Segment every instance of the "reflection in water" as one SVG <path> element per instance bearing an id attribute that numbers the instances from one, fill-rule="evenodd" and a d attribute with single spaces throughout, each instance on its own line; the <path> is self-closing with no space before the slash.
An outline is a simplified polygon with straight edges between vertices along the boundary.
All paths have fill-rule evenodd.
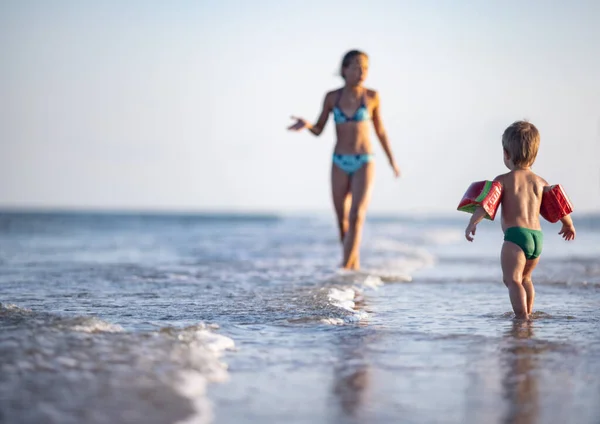
<path id="1" fill-rule="evenodd" d="M 369 382 L 369 371 L 367 366 L 360 366 L 355 369 L 341 370 L 336 370 L 336 380 L 334 388 L 335 395 L 339 397 L 340 405 L 344 414 L 354 417 L 358 416 L 365 399 L 365 390 L 368 386 Z"/>
<path id="2" fill-rule="evenodd" d="M 508 424 L 533 424 L 539 421 L 539 409 L 537 368 L 538 354 L 545 350 L 543 344 L 538 343 L 532 338 L 534 334 L 532 321 L 525 321 L 515 320 L 511 328 L 506 334 L 507 345 L 503 350 L 505 375 L 503 381 L 504 396 L 508 404 L 508 408 L 503 421 Z"/>
<path id="3" fill-rule="evenodd" d="M 339 403 L 341 412 L 345 417 L 359 419 L 361 412 L 367 403 L 367 394 L 370 382 L 370 369 L 365 350 L 373 333 L 368 327 L 352 327 L 340 328 L 334 343 L 338 351 L 338 360 L 334 370 L 334 378 L 333 393 Z"/>

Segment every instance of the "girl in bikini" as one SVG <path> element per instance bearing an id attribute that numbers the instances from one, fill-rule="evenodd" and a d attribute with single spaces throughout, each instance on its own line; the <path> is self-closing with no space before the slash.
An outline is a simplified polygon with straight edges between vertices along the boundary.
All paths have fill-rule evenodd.
<path id="1" fill-rule="evenodd" d="M 362 84 L 366 78 L 368 69 L 368 58 L 365 53 L 354 50 L 347 53 L 342 60 L 341 75 L 345 82 L 344 87 L 327 93 L 324 99 L 322 111 L 316 123 L 312 124 L 301 118 L 292 117 L 296 122 L 287 129 L 297 131 L 307 129 L 316 136 L 321 135 L 329 116 L 332 111 L 336 127 L 337 140 L 334 150 L 331 176 L 333 201 L 339 226 L 340 239 L 343 245 L 343 268 L 355 270 L 360 269 L 359 247 L 368 204 L 370 199 L 375 170 L 369 132 L 369 121 L 372 121 L 376 133 L 396 177 L 400 177 L 400 170 L 393 157 L 388 139 L 382 122 L 379 95 L 376 91 L 365 88 Z"/>

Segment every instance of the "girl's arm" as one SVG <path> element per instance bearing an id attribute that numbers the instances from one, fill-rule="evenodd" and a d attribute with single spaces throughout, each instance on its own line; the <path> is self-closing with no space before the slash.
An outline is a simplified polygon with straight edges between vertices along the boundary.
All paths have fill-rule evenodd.
<path id="1" fill-rule="evenodd" d="M 400 176 L 400 170 L 394 159 L 390 144 L 388 139 L 387 134 L 382 121 L 381 114 L 380 100 L 379 93 L 375 92 L 375 106 L 373 110 L 372 118 L 375 131 L 378 138 L 387 156 L 389 162 L 393 169 L 396 177 Z"/>
<path id="2" fill-rule="evenodd" d="M 303 119 L 298 117 L 292 116 L 292 119 L 296 119 L 296 123 L 292 124 L 288 129 L 289 130 L 299 131 L 305 128 L 309 130 L 313 134 L 316 136 L 319 136 L 325 128 L 329 115 L 332 109 L 332 93 L 328 93 L 325 97 L 323 103 L 322 110 L 318 119 L 316 123 L 312 125 L 307 121 Z"/>

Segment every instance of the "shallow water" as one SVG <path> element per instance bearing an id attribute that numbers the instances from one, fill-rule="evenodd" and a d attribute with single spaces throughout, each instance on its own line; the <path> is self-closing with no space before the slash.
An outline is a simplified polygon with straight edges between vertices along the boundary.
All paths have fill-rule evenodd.
<path id="1" fill-rule="evenodd" d="M 564 243 L 555 233 L 560 228 L 548 225 L 544 253 L 534 276 L 536 299 L 534 319 L 527 323 L 514 322 L 498 264 L 501 234 L 497 224 L 483 223 L 473 244 L 462 242 L 463 218 L 422 220 L 370 219 L 365 230 L 362 273 L 336 272 L 340 251 L 333 222 L 329 218 L 258 216 L 156 216 L 68 214 L 0 214 L 0 222 L 0 388 L 0 421 L 10 423 L 262 422 L 323 423 L 385 422 L 494 423 L 600 423 L 600 232 L 600 219 L 582 216 L 576 243 Z"/>

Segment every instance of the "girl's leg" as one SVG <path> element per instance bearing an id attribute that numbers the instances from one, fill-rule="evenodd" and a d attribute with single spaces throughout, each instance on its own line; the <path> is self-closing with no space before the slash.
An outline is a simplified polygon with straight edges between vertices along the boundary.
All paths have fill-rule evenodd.
<path id="1" fill-rule="evenodd" d="M 373 182 L 375 174 L 375 165 L 372 160 L 363 165 L 353 176 L 351 180 L 351 186 L 352 204 L 350 210 L 348 231 L 344 240 L 344 267 L 350 269 L 360 269 L 359 253 L 362 231 L 366 215 L 367 209 L 371 196 Z"/>
<path id="2" fill-rule="evenodd" d="M 336 214 L 339 229 L 340 241 L 343 243 L 345 235 L 348 229 L 348 216 L 351 202 L 350 183 L 350 178 L 347 174 L 334 164 L 333 163 L 331 172 L 332 194 L 333 202 Z"/>

